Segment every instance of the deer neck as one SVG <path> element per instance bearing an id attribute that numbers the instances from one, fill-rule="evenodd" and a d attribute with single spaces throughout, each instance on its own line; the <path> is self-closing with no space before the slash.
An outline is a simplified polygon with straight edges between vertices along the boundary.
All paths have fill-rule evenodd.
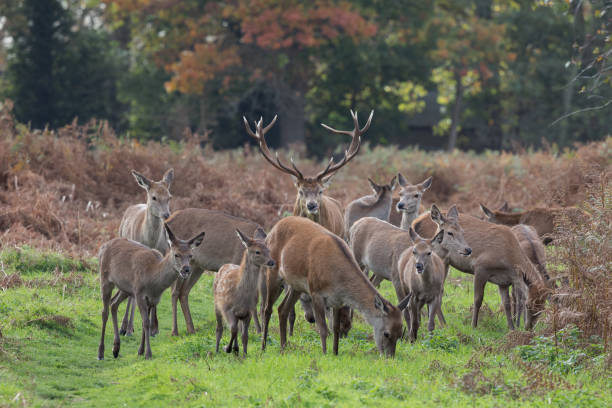
<path id="1" fill-rule="evenodd" d="M 166 234 L 165 233 L 162 219 L 152 214 L 152 211 L 148 205 L 145 213 L 144 224 L 144 231 L 143 229 L 144 240 L 143 244 L 151 248 L 157 249 L 161 250 L 166 248 L 157 248 L 161 236 Z"/>
<path id="2" fill-rule="evenodd" d="M 152 294 L 156 296 L 161 296 L 164 290 L 172 285 L 179 275 L 174 266 L 173 261 L 169 252 L 156 266 L 155 271 L 153 274 L 154 278 L 152 279 L 153 283 L 151 286 L 154 292 L 156 292 Z"/>
<path id="3" fill-rule="evenodd" d="M 247 293 L 251 292 L 255 293 L 257 292 L 253 289 L 257 287 L 258 279 L 259 275 L 260 267 L 248 261 L 248 252 L 249 251 L 245 250 L 243 256 L 240 266 L 240 280 L 237 286 L 240 293 Z"/>
<path id="4" fill-rule="evenodd" d="M 496 223 L 506 225 L 515 225 L 520 223 L 520 220 L 523 215 L 522 213 L 495 213 L 495 219 Z"/>
<path id="5" fill-rule="evenodd" d="M 400 228 L 404 230 L 408 230 L 412 223 L 416 218 L 418 214 L 419 206 L 417 206 L 414 212 L 412 212 L 402 211 L 402 216 L 401 221 Z"/>

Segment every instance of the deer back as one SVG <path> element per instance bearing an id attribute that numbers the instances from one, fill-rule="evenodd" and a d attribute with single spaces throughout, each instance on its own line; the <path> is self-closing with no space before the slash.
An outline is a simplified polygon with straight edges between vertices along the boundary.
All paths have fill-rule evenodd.
<path id="1" fill-rule="evenodd" d="M 519 224 L 511 228 L 522 250 L 536 267 L 538 271 L 545 280 L 549 280 L 549 276 L 546 269 L 546 250 L 534 227 L 524 224 Z"/>
<path id="2" fill-rule="evenodd" d="M 177 211 L 168 219 L 167 223 L 178 236 L 192 236 L 201 231 L 206 231 L 208 239 L 204 240 L 193 252 L 193 263 L 204 270 L 218 271 L 221 266 L 227 263 L 240 264 L 245 249 L 234 231 L 238 228 L 246 234 L 252 235 L 259 226 L 254 222 L 218 211 L 194 208 L 189 208 Z"/>

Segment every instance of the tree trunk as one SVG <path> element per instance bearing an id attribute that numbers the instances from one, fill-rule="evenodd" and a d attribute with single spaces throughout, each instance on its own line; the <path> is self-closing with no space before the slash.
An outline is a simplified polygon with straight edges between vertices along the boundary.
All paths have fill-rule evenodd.
<path id="1" fill-rule="evenodd" d="M 451 125 L 449 138 L 448 151 L 452 152 L 456 148 L 457 135 L 457 131 L 461 108 L 462 99 L 464 90 L 461 81 L 461 76 L 459 72 L 454 73 L 456 86 L 455 89 L 455 100 L 452 111 L 451 116 Z"/>
<path id="2" fill-rule="evenodd" d="M 294 90 L 282 83 L 277 85 L 277 103 L 279 115 L 280 146 L 287 146 L 294 143 L 304 143 L 305 139 L 305 100 L 302 92 Z"/>

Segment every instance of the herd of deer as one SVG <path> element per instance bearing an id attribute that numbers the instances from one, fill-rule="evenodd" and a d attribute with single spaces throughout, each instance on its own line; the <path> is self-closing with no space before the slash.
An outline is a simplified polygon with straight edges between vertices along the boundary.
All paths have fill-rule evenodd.
<path id="1" fill-rule="evenodd" d="M 285 296 L 278 308 L 281 349 L 287 344 L 287 322 L 291 336 L 295 319 L 294 305 L 300 300 L 307 320 L 316 324 L 325 354 L 328 334 L 326 319 L 331 321 L 334 354 L 338 353 L 339 338 L 348 333 L 355 308 L 373 328 L 378 351 L 392 357 L 403 330 L 402 316 L 407 323 L 409 340 L 416 341 L 423 306 L 427 304 L 429 313 L 428 330 L 433 331 L 435 318 L 445 325 L 442 307 L 444 284 L 450 266 L 474 276 L 474 300 L 472 324 L 476 328 L 486 282 L 498 285 L 509 330 L 520 324 L 521 315 L 525 315 L 525 328 L 530 329 L 543 308 L 548 285 L 543 242 L 550 241 L 555 218 L 559 213 L 578 209 L 536 209 L 519 213 L 510 212 L 507 208 L 493 212 L 481 205 L 486 220 L 460 213 L 454 205 L 444 213 L 435 205 L 425 212 L 420 201 L 433 182 L 431 177 L 419 184 L 412 184 L 400 173 L 385 186 L 368 179 L 374 194 L 354 200 L 344 210 L 339 201 L 323 194 L 334 174 L 358 154 L 362 135 L 370 128 L 373 110 L 364 127 L 360 128 L 357 115 L 351 111 L 354 127 L 351 131 L 337 130 L 323 124 L 330 132 L 350 135 L 351 143 L 338 163 L 332 158 L 324 169 L 313 177 L 306 177 L 291 159 L 290 167 L 270 152 L 264 137 L 277 120 L 264 127 L 260 118 L 253 130 L 244 117 L 246 132 L 257 141 L 262 156 L 275 168 L 292 176 L 297 190 L 293 215 L 280 220 L 268 234 L 256 223 L 218 211 L 190 208 L 170 213 L 170 188 L 175 175 L 171 168 L 158 183 L 133 170 L 132 175 L 147 194 L 147 202 L 129 207 L 124 214 L 119 231 L 120 236 L 102 245 L 99 254 L 100 281 L 103 304 L 101 338 L 97 358 L 104 358 L 104 335 L 110 307 L 114 328 L 114 358 L 119 354 L 120 334 L 132 335 L 135 305 L 139 309 L 142 319 L 142 338 L 138 354 L 151 358 L 150 337 L 158 333 L 156 307 L 164 290 L 171 286 L 173 335 L 178 335 L 177 302 L 181 305 L 188 333 L 195 332 L 188 301 L 189 293 L 204 271 L 217 271 L 213 285 L 217 352 L 226 320 L 231 334 L 225 352 L 239 352 L 237 335 L 240 324 L 243 352 L 246 356 L 250 319 L 254 319 L 257 332 L 262 332 L 262 350 L 265 346 L 274 303 L 284 291 Z M 385 279 L 391 281 L 400 302 L 396 305 L 383 298 L 376 288 Z M 120 330 L 117 321 L 118 305 L 127 298 L 128 305 Z M 392 196 L 399 184 L 399 200 Z M 260 296 L 262 300 L 259 314 L 256 309 Z"/>

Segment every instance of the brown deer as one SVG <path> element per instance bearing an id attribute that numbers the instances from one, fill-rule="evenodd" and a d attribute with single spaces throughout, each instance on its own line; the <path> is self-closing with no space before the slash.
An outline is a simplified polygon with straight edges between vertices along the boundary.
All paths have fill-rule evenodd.
<path id="1" fill-rule="evenodd" d="M 187 280 L 178 279 L 172 287 L 172 307 L 173 321 L 172 336 L 178 336 L 177 309 L 177 302 L 179 302 L 185 319 L 187 332 L 191 334 L 195 331 L 190 311 L 188 297 L 192 288 L 199 279 L 204 271 L 217 271 L 226 263 L 240 264 L 245 249 L 236 235 L 235 230 L 239 229 L 245 234 L 252 236 L 260 226 L 256 223 L 242 218 L 232 216 L 223 212 L 193 208 L 175 211 L 172 216 L 167 220 L 167 224 L 178 234 L 185 236 L 190 236 L 202 230 L 206 231 L 216 239 L 207 240 L 194 251 L 192 263 L 192 273 Z M 253 317 L 257 328 L 259 324 L 256 312 Z"/>
<path id="2" fill-rule="evenodd" d="M 274 302 L 280 292 L 280 279 L 287 285 L 287 293 L 278 309 L 279 317 L 281 350 L 286 346 L 287 319 L 291 310 L 302 292 L 308 294 L 312 300 L 316 324 L 320 335 L 323 353 L 326 353 L 326 341 L 328 333 L 325 312 L 326 306 L 333 309 L 332 329 L 334 336 L 333 352 L 338 355 L 339 331 L 339 312 L 341 307 L 346 306 L 357 309 L 374 329 L 374 338 L 379 352 L 394 357 L 396 343 L 402 332 L 401 309 L 405 308 L 409 299 L 403 299 L 397 307 L 391 304 L 380 295 L 361 271 L 345 241 L 307 218 L 291 216 L 279 221 L 270 232 L 266 241 L 273 259 L 277 260 L 275 267 L 269 269 L 267 274 L 268 288 L 263 324 L 262 349 L 265 349 L 269 322 Z"/>
<path id="3" fill-rule="evenodd" d="M 118 357 L 120 346 L 120 340 L 117 319 L 117 309 L 121 302 L 130 296 L 134 297 L 135 301 L 139 308 L 142 319 L 142 336 L 138 355 L 144 354 L 146 359 L 150 359 L 152 355 L 150 345 L 150 318 L 154 307 L 158 304 L 162 294 L 179 276 L 183 279 L 187 279 L 191 272 L 190 263 L 192 256 L 192 250 L 200 245 L 204 237 L 204 231 L 186 241 L 177 238 L 166 224 L 165 230 L 169 240 L 169 249 L 164 257 L 157 249 L 152 249 L 134 241 L 123 238 L 116 238 L 103 244 L 99 252 L 99 263 L 101 292 L 103 304 L 101 337 L 98 353 L 98 359 L 104 359 L 104 341 L 106 324 L 108 319 L 109 305 L 111 310 L 114 329 L 114 336 L 113 357 Z M 111 298 L 114 287 L 118 289 L 117 293 Z"/>
<path id="4" fill-rule="evenodd" d="M 498 285 L 508 324 L 510 330 L 514 330 L 511 308 L 510 296 L 508 290 L 511 285 L 518 291 L 525 292 L 525 282 L 529 287 L 529 298 L 525 296 L 528 301 L 526 328 L 531 328 L 542 305 L 541 300 L 545 293 L 545 287 L 538 272 L 521 249 L 512 231 L 506 226 L 493 224 L 465 214 L 459 214 L 458 221 L 464 231 L 465 239 L 472 249 L 471 257 L 464 257 L 452 252 L 448 256 L 449 264 L 460 271 L 474 275 L 474 306 L 472 320 L 472 326 L 477 327 L 479 311 L 483 301 L 485 284 L 489 282 Z M 439 218 L 435 223 L 428 212 L 419 216 L 413 223 L 413 227 L 420 236 L 432 238 L 440 228 L 446 230 L 446 221 Z"/>
<path id="5" fill-rule="evenodd" d="M 481 208 L 490 222 L 510 226 L 521 224 L 530 225 L 534 227 L 545 245 L 550 244 L 554 239 L 554 234 L 555 224 L 559 218 L 566 217 L 576 222 L 580 222 L 591 217 L 590 215 L 581 209 L 574 207 L 544 208 L 533 208 L 529 210 L 518 212 L 506 212 L 498 210 L 490 210 L 481 203 Z"/>
<path id="6" fill-rule="evenodd" d="M 172 168 L 167 170 L 160 181 L 156 182 L 133 170 L 131 171 L 138 185 L 146 191 L 147 197 L 146 204 L 139 204 L 128 207 L 123 216 L 119 229 L 119 236 L 138 242 L 150 248 L 157 249 L 163 254 L 167 251 L 168 247 L 164 226 L 164 220 L 170 216 L 169 204 L 172 197 L 169 190 L 174 177 L 174 171 Z M 131 336 L 135 330 L 133 324 L 135 308 L 135 303 L 131 296 L 127 303 L 125 314 L 121 325 L 120 334 Z M 151 335 L 155 336 L 158 332 L 158 322 L 155 307 L 152 313 L 152 324 Z"/>
<path id="7" fill-rule="evenodd" d="M 231 334 L 231 338 L 225 350 L 228 354 L 232 351 L 239 353 L 237 336 L 238 332 L 238 322 L 242 323 L 241 334 L 244 357 L 247 353 L 248 337 L 248 331 L 251 315 L 256 315 L 256 309 L 258 297 L 258 283 L 262 266 L 273 267 L 275 263 L 270 256 L 269 250 L 265 244 L 266 233 L 259 227 L 252 238 L 247 237 L 237 228 L 236 232 L 245 250 L 240 265 L 232 264 L 224 264 L 216 274 L 213 285 L 215 312 L 217 322 L 216 333 L 216 352 L 219 353 L 219 346 L 223 331 L 223 318 L 227 321 Z"/>
<path id="8" fill-rule="evenodd" d="M 408 306 L 409 317 L 407 321 L 409 329 L 409 337 L 412 343 L 416 340 L 420 323 L 421 311 L 424 305 L 428 304 L 429 314 L 428 330 L 432 332 L 435 327 L 435 313 L 440 310 L 446 273 L 446 267 L 443 261 L 436 253 L 433 243 L 442 244 L 445 232 L 441 230 L 430 240 L 423 239 L 409 226 L 409 233 L 415 245 L 403 251 L 398 260 L 398 273 L 403 295 L 410 294 L 410 300 Z"/>
<path id="9" fill-rule="evenodd" d="M 345 237 L 343 208 L 337 200 L 323 194 L 324 190 L 329 186 L 332 176 L 355 157 L 359 151 L 361 143 L 361 137 L 370 127 L 374 112 L 372 111 L 364 127 L 360 129 L 357 113 L 350 110 L 354 125 L 353 131 L 337 130 L 324 124 L 321 125 L 332 132 L 351 136 L 351 142 L 342 159 L 336 163 L 332 157 L 327 166 L 313 177 L 305 177 L 291 159 L 291 168 L 283 163 L 278 156 L 274 157 L 270 151 L 264 136 L 276 122 L 277 116 L 264 128 L 262 118 L 256 123 L 254 132 L 245 117 L 243 117 L 245 128 L 248 134 L 256 140 L 261 154 L 271 165 L 282 172 L 292 176 L 297 192 L 293 211 L 293 215 L 305 217 L 321 225 L 333 233 L 341 237 Z M 310 322 L 314 322 L 314 316 L 311 311 L 306 295 L 301 300 L 302 306 L 305 312 L 305 318 Z M 290 332 L 292 335 L 296 312 L 292 311 L 290 322 Z M 350 316 L 350 313 L 343 312 L 342 316 Z M 351 327 L 344 323 L 342 327 Z M 262 298 L 266 295 L 262 292 Z"/>
<path id="10" fill-rule="evenodd" d="M 391 211 L 393 192 L 397 185 L 397 176 L 394 176 L 388 184 L 378 185 L 372 179 L 368 178 L 368 182 L 374 193 L 357 199 L 348 204 L 345 210 L 345 233 L 347 237 L 351 226 L 358 220 L 365 217 L 373 217 L 388 222 Z"/>
<path id="11" fill-rule="evenodd" d="M 393 202 L 396 212 L 392 212 L 389 222 L 407 231 L 411 225 L 413 221 L 420 213 L 424 212 L 424 209 L 421 203 L 423 194 L 429 189 L 432 183 L 432 177 L 430 177 L 418 184 L 414 185 L 408 182 L 402 174 L 399 172 L 397 176 L 400 187 L 399 196 L 399 200 Z"/>

